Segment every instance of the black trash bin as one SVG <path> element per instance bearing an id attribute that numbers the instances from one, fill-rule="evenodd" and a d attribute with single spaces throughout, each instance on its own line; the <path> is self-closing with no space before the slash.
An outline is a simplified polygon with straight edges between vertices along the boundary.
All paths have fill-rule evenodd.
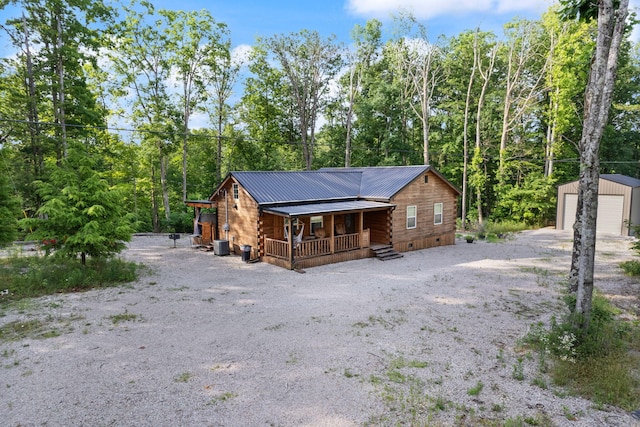
<path id="1" fill-rule="evenodd" d="M 250 259 L 251 250 L 251 246 L 249 245 L 245 245 L 241 247 L 241 253 L 242 261 L 248 262 Z"/>

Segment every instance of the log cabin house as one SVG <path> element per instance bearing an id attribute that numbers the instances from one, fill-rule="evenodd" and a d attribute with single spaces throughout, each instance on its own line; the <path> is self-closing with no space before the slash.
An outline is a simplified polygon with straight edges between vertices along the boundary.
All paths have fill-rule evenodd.
<path id="1" fill-rule="evenodd" d="M 238 253 L 242 246 L 251 245 L 251 257 L 289 269 L 297 269 L 376 256 L 376 252 L 385 255 L 437 246 L 455 244 L 458 189 L 431 166 L 390 166 L 392 167 L 327 168 L 316 171 L 276 172 L 230 172 L 208 200 L 187 202 L 199 212 L 200 208 L 216 208 L 216 220 L 207 233 L 209 239 L 226 240 L 234 252 Z"/>

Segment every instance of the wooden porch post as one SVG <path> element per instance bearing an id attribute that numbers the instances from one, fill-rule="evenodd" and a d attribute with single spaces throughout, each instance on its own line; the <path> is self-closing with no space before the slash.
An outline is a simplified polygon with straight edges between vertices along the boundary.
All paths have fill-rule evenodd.
<path id="1" fill-rule="evenodd" d="M 293 228 L 293 218 L 289 216 L 288 235 L 289 253 L 289 257 L 290 269 L 293 270 L 294 268 L 294 235 L 295 231 Z"/>
<path id="2" fill-rule="evenodd" d="M 334 229 L 334 225 L 335 221 L 334 220 L 334 214 L 331 215 L 330 225 L 329 230 L 330 228 L 330 234 L 329 232 L 330 238 L 330 253 L 333 254 L 335 253 L 335 244 Z"/>
<path id="3" fill-rule="evenodd" d="M 359 236 L 359 248 L 362 249 L 363 247 L 363 211 L 360 211 L 359 214 L 359 232 L 358 230 Z"/>

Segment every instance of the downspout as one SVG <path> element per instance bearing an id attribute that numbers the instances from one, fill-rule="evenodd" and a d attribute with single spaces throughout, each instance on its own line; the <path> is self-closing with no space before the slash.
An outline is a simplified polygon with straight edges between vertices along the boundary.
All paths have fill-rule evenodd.
<path id="1" fill-rule="evenodd" d="M 228 206 L 228 193 L 226 189 L 224 190 L 225 204 L 225 222 L 223 225 L 223 229 L 225 233 L 225 240 L 228 241 L 228 235 L 230 227 L 229 223 Z"/>

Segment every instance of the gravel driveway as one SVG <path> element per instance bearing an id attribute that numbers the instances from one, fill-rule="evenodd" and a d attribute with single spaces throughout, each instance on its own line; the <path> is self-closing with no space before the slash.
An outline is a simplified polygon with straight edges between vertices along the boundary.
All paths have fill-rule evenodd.
<path id="1" fill-rule="evenodd" d="M 549 384 L 539 371 L 539 357 L 522 349 L 519 342 L 532 324 L 562 313 L 563 307 L 558 297 L 570 263 L 571 237 L 567 232 L 544 229 L 524 232 L 501 244 L 458 240 L 456 245 L 405 253 L 402 259 L 384 262 L 368 259 L 310 268 L 303 274 L 261 263 L 247 264 L 238 256 L 222 257 L 190 248 L 186 239 L 178 240 L 176 249 L 166 236 L 136 236 L 122 256 L 150 267 L 138 282 L 122 287 L 42 298 L 1 313 L 0 324 L 41 319 L 54 332 L 50 338 L 32 338 L 0 343 L 0 425 L 7 426 L 324 426 L 405 425 L 421 422 L 425 425 L 500 425 L 506 421 L 527 420 L 561 426 L 630 426 L 635 420 L 619 408 L 595 408 L 592 402 L 571 396 Z M 628 308 L 638 308 L 638 287 L 622 275 L 616 264 L 632 257 L 627 238 L 607 238 L 598 242 L 597 285 Z"/>

